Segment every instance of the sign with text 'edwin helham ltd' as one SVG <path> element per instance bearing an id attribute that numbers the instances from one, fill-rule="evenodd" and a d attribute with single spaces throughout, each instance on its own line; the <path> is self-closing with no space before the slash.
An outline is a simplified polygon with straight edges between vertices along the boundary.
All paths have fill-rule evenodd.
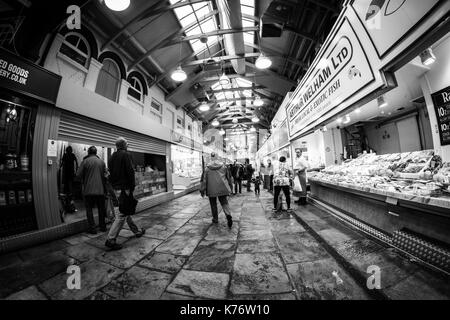
<path id="1" fill-rule="evenodd" d="M 295 95 L 286 110 L 289 124 L 290 138 L 294 138 L 309 129 L 311 124 L 319 118 L 324 118 L 328 112 L 345 101 L 375 79 L 373 71 L 361 44 L 359 40 L 347 18 L 343 18 L 337 28 L 332 41 L 328 42 L 328 46 L 323 52 L 322 57 L 310 71 L 306 78 L 300 85 L 300 90 L 296 90 Z"/>

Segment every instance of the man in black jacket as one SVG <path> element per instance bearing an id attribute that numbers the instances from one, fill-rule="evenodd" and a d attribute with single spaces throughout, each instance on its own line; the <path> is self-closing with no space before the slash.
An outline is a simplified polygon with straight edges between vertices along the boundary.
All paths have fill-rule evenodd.
<path id="1" fill-rule="evenodd" d="M 247 157 L 247 159 L 245 159 L 244 170 L 244 180 L 247 180 L 247 191 L 249 192 L 253 191 L 251 189 L 251 182 L 254 171 L 254 170 L 251 164 L 250 165 L 250 161 Z"/>
<path id="2" fill-rule="evenodd" d="M 117 151 L 113 153 L 108 162 L 108 166 L 110 171 L 110 182 L 119 200 L 119 206 L 121 208 L 125 197 L 129 197 L 133 198 L 133 192 L 135 188 L 135 172 L 133 166 L 131 155 L 127 151 L 128 144 L 125 138 L 119 137 L 116 141 L 116 145 Z M 110 230 L 105 245 L 106 246 L 114 250 L 121 249 L 121 245 L 117 244 L 116 240 L 125 222 L 126 221 L 131 230 L 137 237 L 141 237 L 145 233 L 145 229 L 139 229 L 133 221 L 129 212 L 119 212 L 116 217 Z"/>

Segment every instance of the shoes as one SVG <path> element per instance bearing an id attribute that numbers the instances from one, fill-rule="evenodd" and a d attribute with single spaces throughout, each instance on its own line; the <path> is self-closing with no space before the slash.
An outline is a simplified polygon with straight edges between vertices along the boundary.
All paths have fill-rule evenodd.
<path id="1" fill-rule="evenodd" d="M 145 233 L 145 229 L 144 228 L 140 228 L 142 229 L 137 233 L 135 234 L 136 238 L 138 238 L 142 237 Z"/>
<path id="2" fill-rule="evenodd" d="M 122 245 L 121 245 L 117 243 L 116 244 L 116 240 L 108 240 L 105 242 L 105 246 L 113 250 L 118 250 L 122 249 Z"/>
<path id="3" fill-rule="evenodd" d="M 212 220 L 213 225 L 214 224 L 218 224 L 218 220 Z"/>
<path id="4" fill-rule="evenodd" d="M 232 216 L 231 215 L 227 215 L 229 216 L 226 216 L 228 224 L 229 229 L 231 229 L 233 224 Z"/>

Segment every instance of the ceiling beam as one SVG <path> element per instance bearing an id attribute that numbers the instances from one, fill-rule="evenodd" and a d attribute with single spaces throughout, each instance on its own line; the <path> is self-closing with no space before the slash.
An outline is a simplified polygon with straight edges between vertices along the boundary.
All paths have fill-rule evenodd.
<path id="1" fill-rule="evenodd" d="M 309 66 L 308 64 L 303 61 L 295 59 L 295 58 L 285 55 L 283 53 L 267 48 L 262 48 L 262 47 L 252 43 L 245 43 L 245 45 L 255 49 L 263 52 L 268 56 L 281 57 L 279 58 L 285 59 L 294 64 L 298 65 L 306 70 Z"/>
<path id="2" fill-rule="evenodd" d="M 184 33 L 184 29 L 178 31 L 172 34 L 164 40 L 159 42 L 158 45 L 155 45 L 132 63 L 129 69 L 131 69 L 141 62 L 147 57 L 155 50 L 192 40 L 198 39 L 204 36 L 208 37 L 232 33 L 255 31 L 259 29 L 256 27 L 247 27 L 249 28 L 235 29 L 222 29 L 213 31 L 208 33 L 189 36 L 180 36 Z"/>
<path id="3" fill-rule="evenodd" d="M 120 36 L 127 28 L 143 19 L 158 15 L 171 10 L 181 7 L 196 3 L 206 1 L 204 0 L 190 0 L 186 1 L 181 1 L 175 4 L 167 6 L 160 8 L 161 4 L 167 3 L 163 1 L 158 1 L 153 5 L 143 11 L 131 20 L 126 24 L 109 39 L 102 45 L 102 50 L 103 50 Z"/>
<path id="4" fill-rule="evenodd" d="M 183 90 L 184 90 L 190 86 L 194 83 L 200 78 L 204 76 L 205 73 L 202 71 L 192 77 L 190 77 L 184 82 L 174 90 L 166 96 L 165 100 L 168 101 L 170 101 L 172 97 L 176 95 Z"/>
<path id="5" fill-rule="evenodd" d="M 294 86 L 298 84 L 296 82 L 281 75 L 269 69 L 265 69 L 260 71 L 263 73 L 265 73 L 267 74 L 275 77 L 285 81 L 293 85 Z M 256 67 L 253 63 L 247 62 L 246 61 L 246 66 L 247 66 L 254 69 L 255 70 L 259 70 L 261 69 L 257 69 Z"/>
<path id="6" fill-rule="evenodd" d="M 167 36 L 159 41 L 158 43 L 154 45 L 149 49 L 139 58 L 132 63 L 129 69 L 131 70 L 131 69 L 141 62 L 147 57 L 151 55 L 152 53 L 158 49 L 169 46 L 172 41 L 174 41 L 184 34 L 188 29 L 209 18 L 215 14 L 217 10 L 215 10 L 202 17 L 197 21 L 197 20 L 191 23 L 185 27 L 172 33 L 171 33 Z"/>
<path id="7" fill-rule="evenodd" d="M 261 86 L 257 86 L 253 87 L 247 87 L 231 88 L 215 90 L 208 91 L 211 92 L 214 94 L 216 93 L 227 92 L 234 92 L 249 91 L 253 91 L 257 89 L 264 89 L 267 87 Z"/>
<path id="8" fill-rule="evenodd" d="M 308 2 L 313 3 L 330 11 L 334 13 L 340 13 L 341 9 L 339 6 L 336 6 L 332 4 L 331 5 L 329 1 L 321 0 L 307 0 Z M 285 0 L 283 1 L 289 3 L 293 4 L 297 4 L 297 1 L 299 0 Z"/>
<path id="9" fill-rule="evenodd" d="M 210 58 L 193 61 L 182 65 L 182 67 L 186 67 L 199 65 L 210 62 L 212 59 L 215 63 L 219 63 L 223 61 L 245 58 L 257 57 L 261 54 L 257 53 L 245 53 L 247 54 L 238 55 L 234 55 L 222 56 L 214 58 Z"/>

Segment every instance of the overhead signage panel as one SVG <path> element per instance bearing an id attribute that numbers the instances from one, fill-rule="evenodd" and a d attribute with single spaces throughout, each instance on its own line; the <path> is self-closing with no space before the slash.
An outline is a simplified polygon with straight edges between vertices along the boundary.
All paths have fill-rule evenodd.
<path id="1" fill-rule="evenodd" d="M 364 26 L 380 58 L 384 57 L 399 42 L 409 33 L 413 31 L 433 8 L 441 1 L 438 0 L 355 0 L 351 5 L 355 11 L 359 19 Z"/>
<path id="2" fill-rule="evenodd" d="M 312 123 L 318 119 L 326 120 L 327 113 L 351 97 L 375 79 L 373 71 L 361 44 L 357 36 L 347 18 L 344 18 L 338 28 L 333 41 L 330 42 L 323 55 L 313 70 L 309 73 L 308 77 L 301 85 L 301 89 L 297 91 L 291 103 L 287 108 L 287 113 L 289 124 L 290 139 L 300 134 Z"/>

